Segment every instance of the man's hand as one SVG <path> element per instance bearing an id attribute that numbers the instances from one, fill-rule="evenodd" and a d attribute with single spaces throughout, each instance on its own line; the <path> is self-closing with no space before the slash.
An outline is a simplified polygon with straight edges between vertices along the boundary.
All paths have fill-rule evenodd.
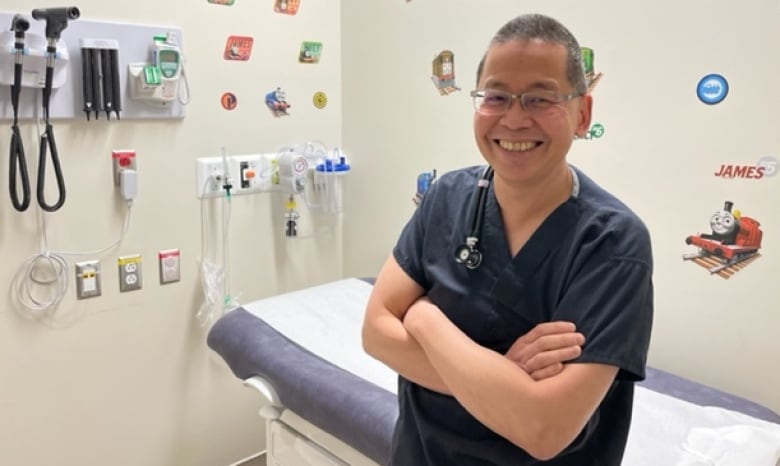
<path id="1" fill-rule="evenodd" d="M 576 331 L 575 325 L 570 322 L 543 322 L 524 335 L 518 338 L 505 355 L 510 360 L 514 362 L 535 380 L 540 380 L 557 375 L 563 370 L 563 363 L 576 358 L 581 354 L 581 346 L 584 342 L 584 336 Z"/>

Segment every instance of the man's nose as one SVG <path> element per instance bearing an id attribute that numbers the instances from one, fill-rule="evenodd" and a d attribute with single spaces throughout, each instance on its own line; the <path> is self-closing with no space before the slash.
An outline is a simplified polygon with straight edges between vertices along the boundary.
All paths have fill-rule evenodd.
<path id="1" fill-rule="evenodd" d="M 530 115 L 523 106 L 520 96 L 513 96 L 507 109 L 502 116 L 501 121 L 505 126 L 512 128 L 517 128 L 530 126 L 532 119 Z"/>

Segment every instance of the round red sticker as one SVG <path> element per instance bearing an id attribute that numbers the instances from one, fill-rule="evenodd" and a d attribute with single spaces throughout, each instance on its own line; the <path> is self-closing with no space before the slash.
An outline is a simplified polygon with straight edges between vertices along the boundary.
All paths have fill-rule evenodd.
<path id="1" fill-rule="evenodd" d="M 237 98 L 233 93 L 227 92 L 221 96 L 221 104 L 224 109 L 229 110 L 233 110 L 237 105 Z"/>

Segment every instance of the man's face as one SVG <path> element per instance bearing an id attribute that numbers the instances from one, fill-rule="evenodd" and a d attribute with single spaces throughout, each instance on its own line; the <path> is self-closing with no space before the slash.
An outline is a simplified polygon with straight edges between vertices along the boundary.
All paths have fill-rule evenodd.
<path id="1" fill-rule="evenodd" d="M 588 95 L 552 105 L 545 109 L 530 112 L 523 109 L 518 99 L 514 100 L 510 108 L 502 115 L 483 115 L 476 112 L 474 118 L 474 128 L 477 145 L 487 162 L 494 168 L 497 177 L 511 184 L 540 181 L 550 172 L 565 166 L 565 159 L 575 134 L 584 135 L 590 126 L 591 97 Z M 551 95 L 575 93 L 567 77 L 567 56 L 565 46 L 534 40 L 529 41 L 512 41 L 491 46 L 487 53 L 478 89 L 495 89 L 515 94 L 540 91 Z"/>

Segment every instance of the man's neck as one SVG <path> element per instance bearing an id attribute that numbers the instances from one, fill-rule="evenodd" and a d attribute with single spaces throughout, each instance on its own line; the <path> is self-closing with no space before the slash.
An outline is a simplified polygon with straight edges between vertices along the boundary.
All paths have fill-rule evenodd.
<path id="1" fill-rule="evenodd" d="M 543 178 L 536 180 L 531 184 L 507 183 L 496 174 L 494 182 L 494 190 L 497 202 L 501 208 L 505 223 L 513 223 L 514 219 L 530 218 L 545 218 L 556 208 L 567 200 L 571 195 L 573 179 L 568 164 L 563 164 Z"/>

